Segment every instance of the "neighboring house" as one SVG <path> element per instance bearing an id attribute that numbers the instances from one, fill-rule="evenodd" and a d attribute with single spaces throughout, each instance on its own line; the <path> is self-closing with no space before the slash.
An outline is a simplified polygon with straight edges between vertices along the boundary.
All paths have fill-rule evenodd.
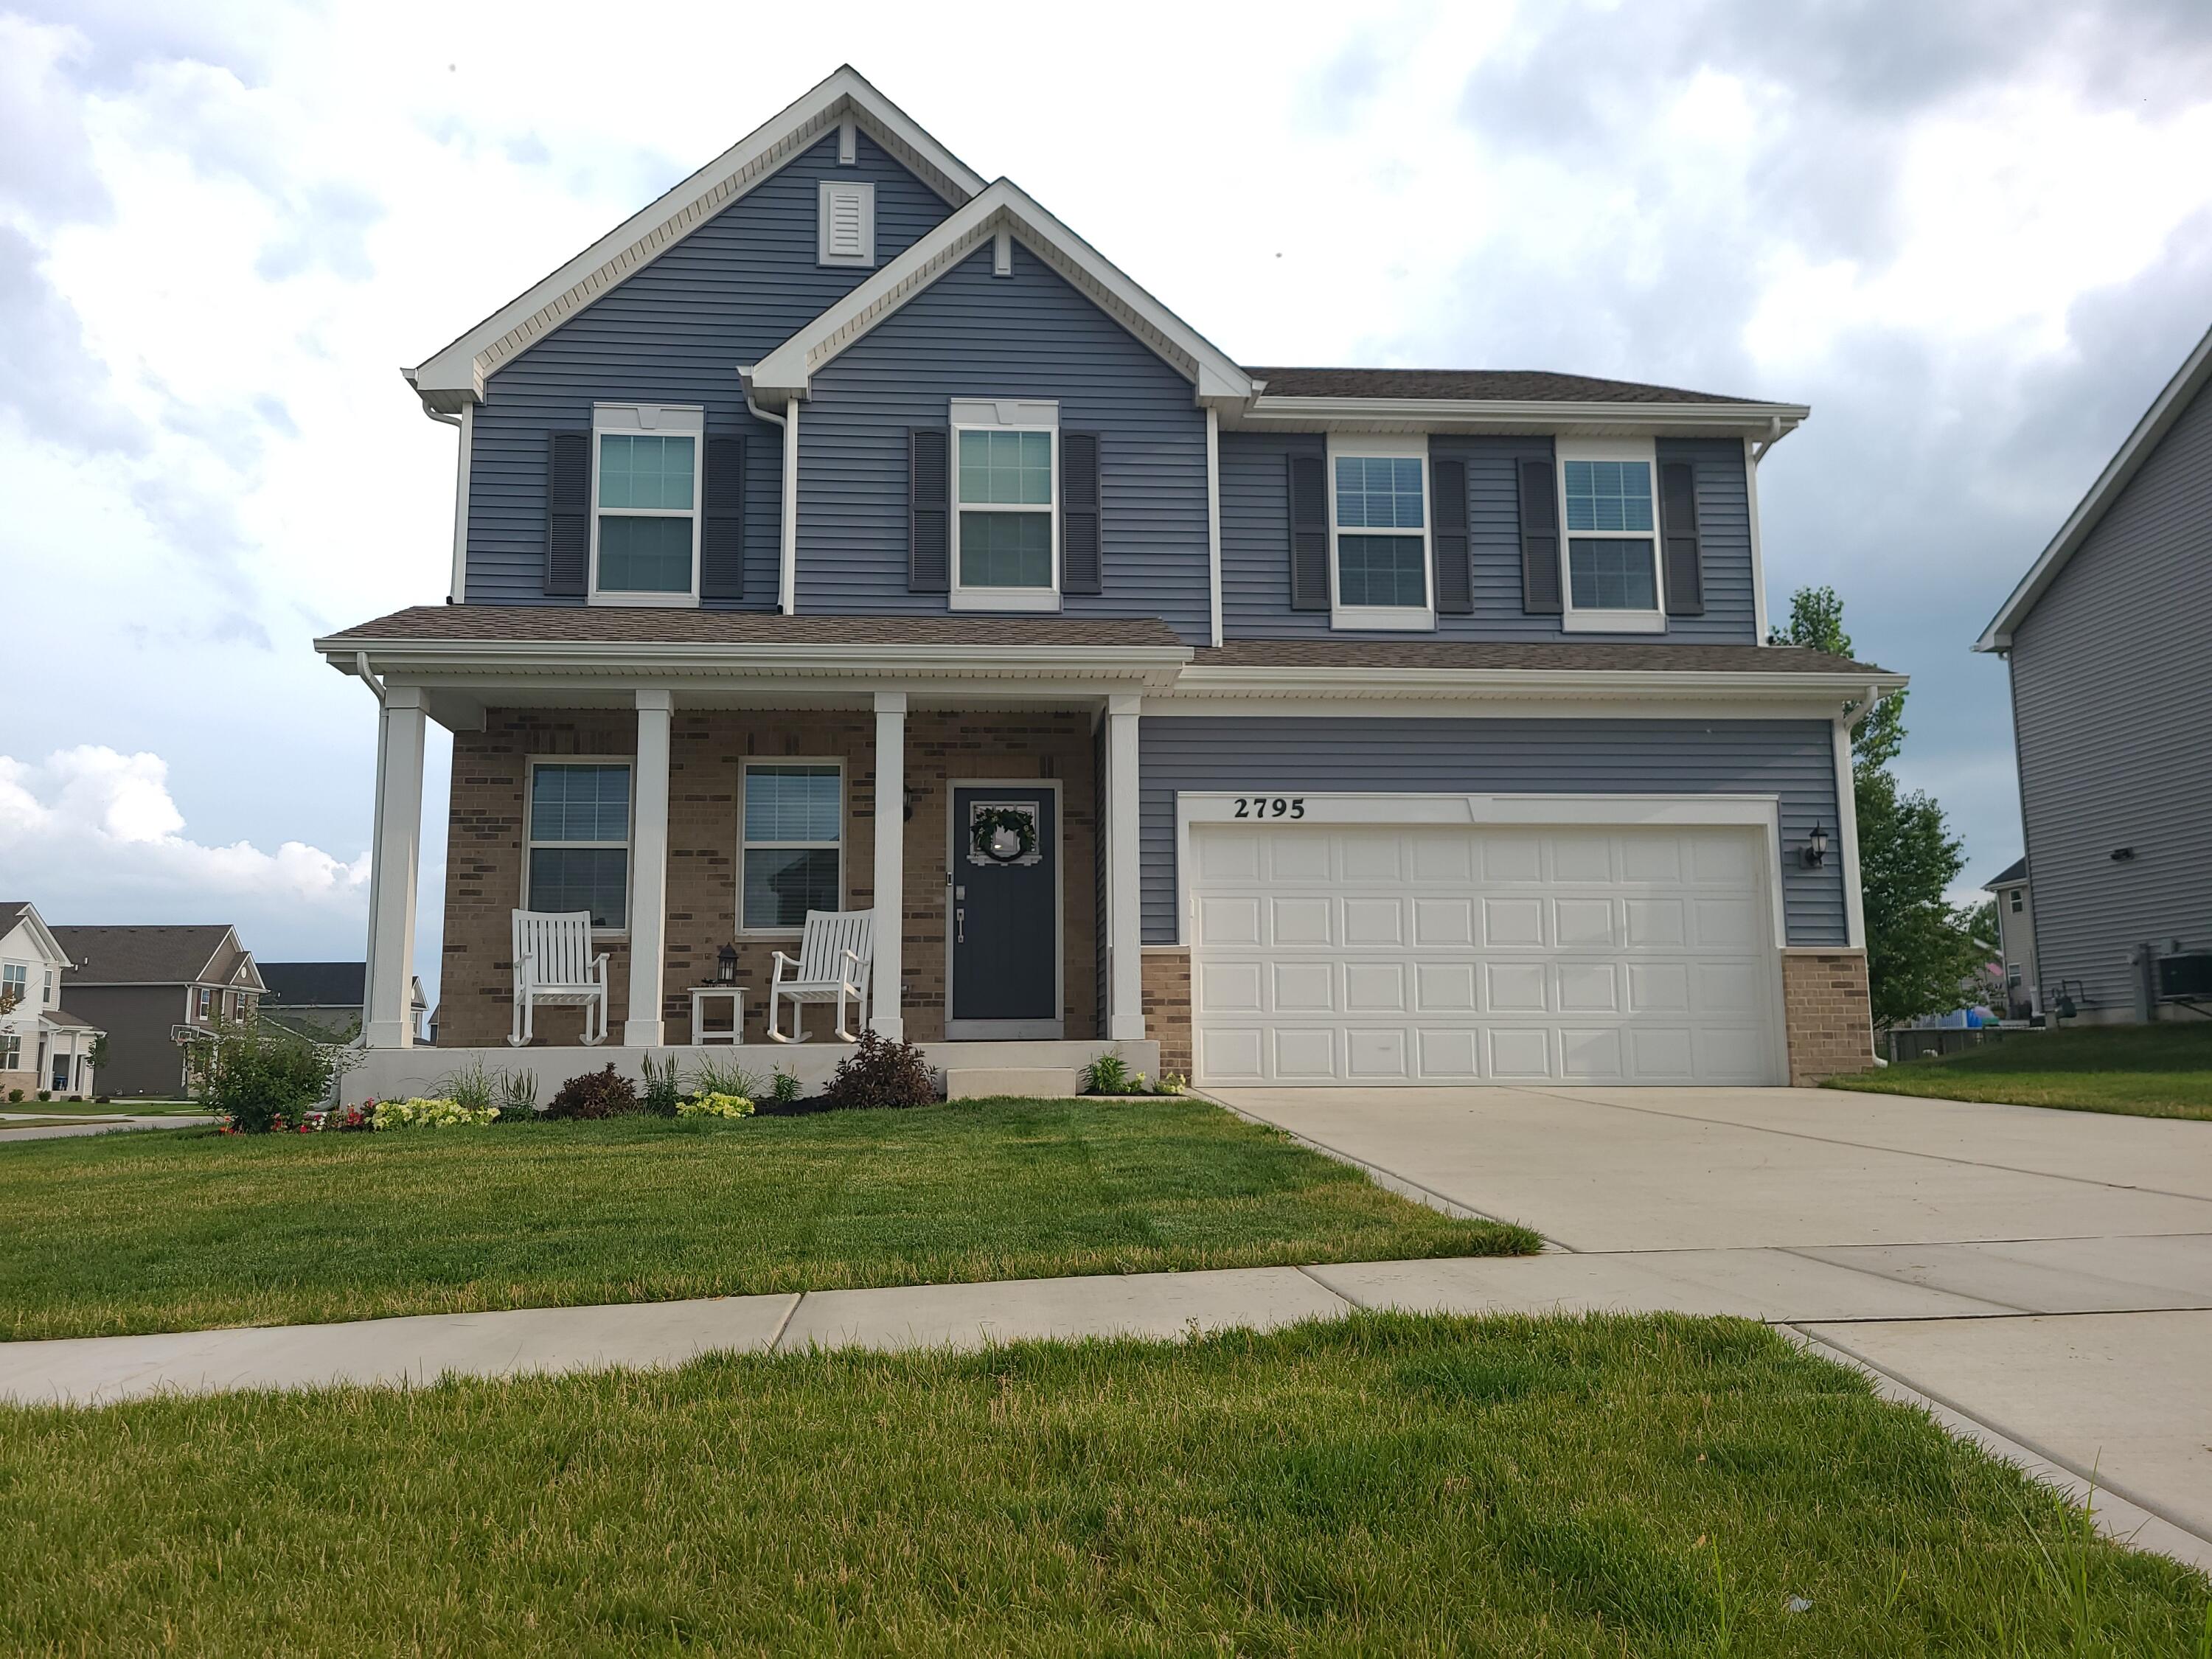
<path id="1" fill-rule="evenodd" d="M 68 1096 L 89 1096 L 96 1086 L 92 1050 L 102 1034 L 100 1027 L 61 1009 L 70 960 L 64 947 L 29 902 L 0 902 L 0 1003 L 13 1004 L 0 1017 L 0 1103 L 15 1089 L 32 1099 L 40 1090 Z"/>
<path id="2" fill-rule="evenodd" d="M 2004 654 L 2009 668 L 2033 939 L 2036 982 L 2041 1007 L 2093 1024 L 2203 1016 L 2160 997 L 2187 984 L 2212 986 L 2212 332 L 2207 332 L 2006 602 L 1974 648 Z"/>
<path id="3" fill-rule="evenodd" d="M 117 1096 L 173 1097 L 186 1088 L 185 1040 L 193 1032 L 250 1018 L 266 988 L 234 928 L 225 925 L 58 926 L 52 930 L 74 966 L 63 995 L 70 1012 L 96 1023 L 109 1033 L 109 1050 L 100 1077 L 105 1091 Z"/>
<path id="4" fill-rule="evenodd" d="M 259 963 L 258 970 L 268 992 L 261 1003 L 262 1016 L 308 1035 L 332 1040 L 349 1039 L 362 1031 L 366 963 Z M 419 1042 L 428 1006 L 418 978 L 410 980 L 410 1024 Z"/>
<path id="5" fill-rule="evenodd" d="M 875 1027 L 919 1042 L 1157 1042 L 1158 1063 L 1209 1083 L 1801 1082 L 1869 1063 L 1870 1042 L 1850 772 L 1850 725 L 1901 676 L 1764 640 L 1757 462 L 1807 416 L 1802 406 L 1552 373 L 1243 368 L 1009 181 L 983 180 L 848 68 L 407 374 L 427 413 L 459 429 L 451 592 L 316 642 L 381 700 L 367 1066 L 407 1042 L 425 719 L 453 732 L 440 1036 L 443 1048 L 501 1045 L 510 1028 L 512 909 L 590 911 L 611 960 L 615 1038 L 632 1049 L 687 1039 L 690 987 L 734 944 L 757 1023 L 775 949 L 792 950 L 810 909 L 874 908 Z M 573 1042 L 576 1016 L 550 1012 L 538 1029 Z"/>
<path id="6" fill-rule="evenodd" d="M 2023 856 L 1983 888 L 1993 896 L 1998 919 L 2001 959 L 2011 1017 L 2022 1018 L 2041 1015 L 2043 1010 L 2027 861 Z"/>

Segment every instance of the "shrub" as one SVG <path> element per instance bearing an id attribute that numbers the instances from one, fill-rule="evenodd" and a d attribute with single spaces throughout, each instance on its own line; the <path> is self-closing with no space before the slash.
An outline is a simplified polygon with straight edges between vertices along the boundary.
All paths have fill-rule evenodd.
<path id="1" fill-rule="evenodd" d="M 537 1082 L 535 1074 L 526 1070 L 513 1073 L 501 1073 L 497 1078 L 495 1090 L 497 1113 L 495 1121 L 504 1124 L 533 1121 L 537 1117 Z"/>
<path id="2" fill-rule="evenodd" d="M 262 1133 L 301 1127 L 310 1110 L 328 1093 L 343 1065 L 337 1050 L 272 1023 L 256 1021 L 223 1027 L 191 1045 L 187 1059 L 196 1100 L 208 1111 L 222 1115 L 239 1133 Z"/>
<path id="3" fill-rule="evenodd" d="M 672 1117 L 678 1115 L 683 1092 L 678 1085 L 677 1061 L 672 1057 L 659 1066 L 648 1055 L 642 1061 L 646 1084 L 639 1107 L 645 1114 L 662 1117 Z"/>
<path id="4" fill-rule="evenodd" d="M 52 1097 L 51 1091 L 45 1089 L 41 1089 L 37 1091 L 37 1099 L 41 1102 L 50 1102 Z"/>
<path id="5" fill-rule="evenodd" d="M 775 1072 L 769 1092 L 770 1102 L 781 1107 L 796 1103 L 801 1097 L 799 1083 L 795 1074 L 778 1066 Z"/>
<path id="6" fill-rule="evenodd" d="M 440 1079 L 436 1086 L 439 1097 L 450 1099 L 472 1109 L 493 1108 L 495 1081 L 480 1058 L 476 1058 Z"/>
<path id="7" fill-rule="evenodd" d="M 738 1119 L 754 1115 L 755 1108 L 751 1100 L 744 1097 L 724 1093 L 707 1093 L 684 1099 L 676 1107 L 676 1115 L 682 1119 L 701 1119 L 708 1118 Z"/>
<path id="8" fill-rule="evenodd" d="M 495 1121 L 497 1109 L 490 1105 L 471 1106 L 452 1098 L 415 1098 L 400 1101 L 377 1102 L 370 1116 L 377 1131 L 426 1127 L 485 1126 Z"/>
<path id="9" fill-rule="evenodd" d="M 617 1074 L 611 1062 L 600 1072 L 582 1073 L 566 1081 L 548 1105 L 544 1115 L 549 1118 L 568 1120 L 597 1120 L 637 1113 L 641 1108 L 636 1089 L 630 1080 Z"/>
<path id="10" fill-rule="evenodd" d="M 763 1080 L 732 1059 L 704 1054 L 694 1061 L 687 1081 L 690 1091 L 696 1096 L 718 1095 L 734 1096 L 750 1100 L 757 1098 L 769 1088 Z"/>
<path id="11" fill-rule="evenodd" d="M 1080 1070 L 1079 1079 L 1082 1093 L 1097 1095 L 1122 1095 L 1139 1091 L 1140 1080 L 1133 1077 L 1126 1061 L 1118 1051 L 1109 1051 L 1095 1057 Z"/>
<path id="12" fill-rule="evenodd" d="M 24 1091 L 19 1087 L 9 1089 L 8 1098 L 11 1103 L 21 1103 L 24 1097 Z"/>
<path id="13" fill-rule="evenodd" d="M 841 1062 L 823 1093 L 824 1099 L 836 1107 L 852 1109 L 913 1107 L 933 1103 L 937 1097 L 933 1077 L 920 1048 L 909 1042 L 891 1042 L 872 1030 L 862 1033 L 857 1048 Z"/>

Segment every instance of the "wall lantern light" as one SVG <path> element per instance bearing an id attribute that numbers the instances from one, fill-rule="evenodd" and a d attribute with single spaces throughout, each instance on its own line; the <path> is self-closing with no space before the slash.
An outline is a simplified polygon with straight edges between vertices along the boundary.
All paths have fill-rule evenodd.
<path id="1" fill-rule="evenodd" d="M 1803 851 L 1803 862 L 1808 868 L 1820 868 L 1825 864 L 1828 848 L 1828 836 L 1825 828 L 1816 824 L 1810 834 Z"/>
<path id="2" fill-rule="evenodd" d="M 738 953 L 731 944 L 725 944 L 719 951 L 716 964 L 716 983 L 726 986 L 734 984 L 738 960 Z"/>

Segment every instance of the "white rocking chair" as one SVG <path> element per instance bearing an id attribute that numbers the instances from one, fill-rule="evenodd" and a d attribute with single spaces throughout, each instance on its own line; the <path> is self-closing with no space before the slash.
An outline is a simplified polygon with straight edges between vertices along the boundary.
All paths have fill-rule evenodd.
<path id="1" fill-rule="evenodd" d="M 807 912 L 797 959 L 775 951 L 767 1016 L 767 1036 L 780 1043 L 805 1039 L 800 1008 L 808 1003 L 835 1003 L 837 1008 L 836 1036 L 848 1043 L 858 1040 L 848 1028 L 847 1003 L 852 1002 L 865 1018 L 870 1010 L 873 910 L 848 912 Z M 792 1030 L 788 1036 L 779 1028 L 778 1003 L 793 1004 Z"/>
<path id="2" fill-rule="evenodd" d="M 608 953 L 592 957 L 590 913 L 543 913 L 513 910 L 514 1025 L 509 1044 L 520 1048 L 533 1039 L 533 1014 L 537 1006 L 580 1006 L 584 1012 L 583 1043 L 596 1046 L 606 1038 L 608 1028 Z"/>

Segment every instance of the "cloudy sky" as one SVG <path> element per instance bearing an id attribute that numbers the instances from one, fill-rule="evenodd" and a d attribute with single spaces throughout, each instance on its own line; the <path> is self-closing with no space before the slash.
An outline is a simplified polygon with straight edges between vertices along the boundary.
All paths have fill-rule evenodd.
<path id="1" fill-rule="evenodd" d="M 313 634 L 443 595 L 449 562 L 453 433 L 425 420 L 398 375 L 848 59 L 986 177 L 1007 173 L 1243 362 L 1559 368 L 1810 403 L 1814 416 L 1761 470 L 1770 603 L 1824 580 L 1842 590 L 1860 654 L 1915 676 L 1904 772 L 1941 797 L 1981 879 L 2020 851 L 2003 670 L 1968 644 L 2212 316 L 2212 5 L 1850 0 L 1781 8 L 1756 0 L 1377 9 L 1120 5 L 1111 27 L 954 30 L 928 9 L 606 8 L 389 3 L 299 7 L 0 0 L 0 888 L 63 922 L 234 920 L 264 959 L 360 955 L 373 768 L 373 702 L 307 652 Z M 442 830 L 432 817 L 420 965 L 434 983 Z M 426 793 L 443 799 L 442 746 Z"/>

